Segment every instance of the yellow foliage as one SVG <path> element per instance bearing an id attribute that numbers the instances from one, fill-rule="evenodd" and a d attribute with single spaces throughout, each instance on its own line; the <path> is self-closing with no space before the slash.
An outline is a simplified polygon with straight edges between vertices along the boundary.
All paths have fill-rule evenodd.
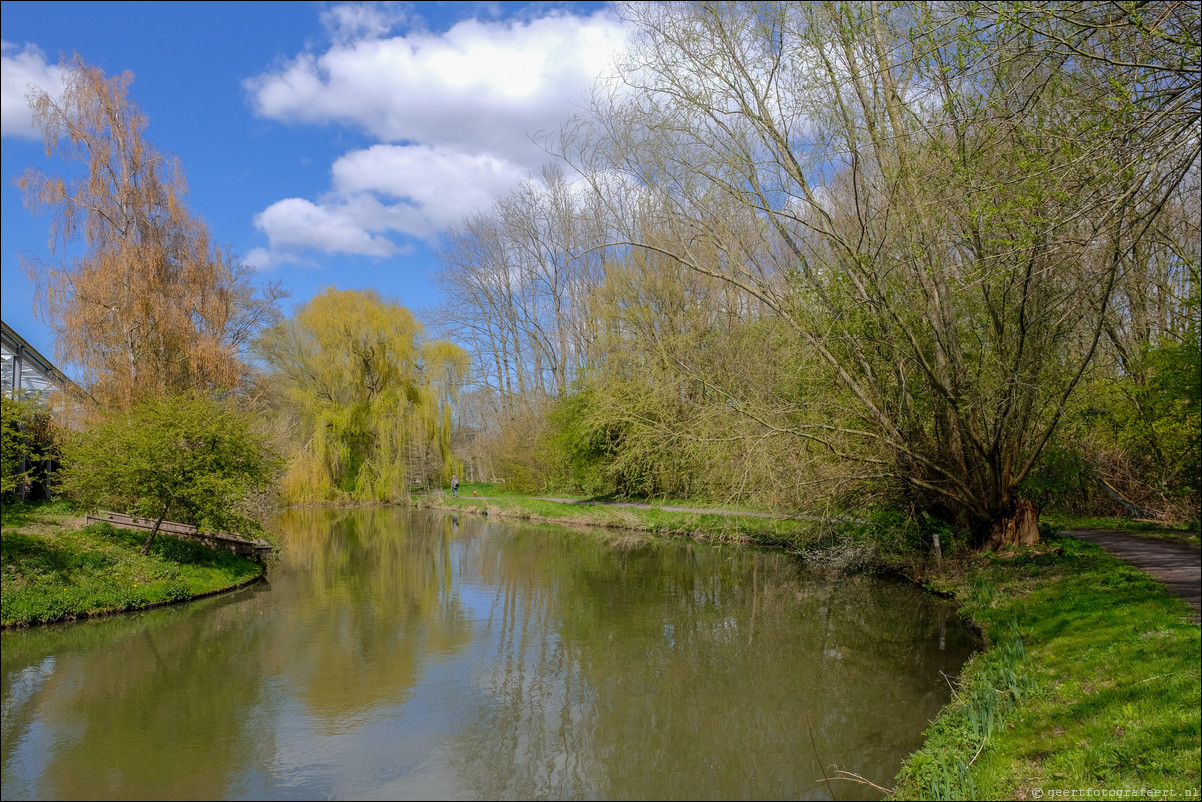
<path id="1" fill-rule="evenodd" d="M 451 407 L 468 365 L 466 353 L 451 343 L 421 340 L 422 327 L 407 309 L 371 290 L 339 290 L 331 286 L 257 340 L 256 350 L 276 371 L 275 380 L 288 385 L 282 395 L 303 420 L 303 445 L 298 445 L 284 488 L 285 498 L 294 501 L 350 499 L 387 502 L 405 495 L 412 484 L 428 484 L 449 476 Z"/>
<path id="2" fill-rule="evenodd" d="M 74 176 L 49 175 L 33 166 L 17 181 L 31 209 L 50 213 L 50 253 L 82 244 L 82 257 L 46 261 L 22 256 L 22 268 L 38 285 L 36 308 L 55 333 L 57 358 L 78 368 L 78 375 L 96 400 L 127 407 L 145 395 L 220 391 L 235 387 L 245 376 L 240 351 L 259 326 L 278 317 L 274 303 L 283 294 L 277 283 L 258 290 L 251 284 L 252 271 L 212 240 L 208 227 L 185 203 L 187 188 L 177 159 L 157 151 L 143 138 L 147 117 L 127 96 L 131 73 L 112 78 L 76 57 L 64 63 L 64 91 L 57 97 L 35 88 L 30 95 L 35 123 L 43 134 L 46 154 L 80 170 Z"/>

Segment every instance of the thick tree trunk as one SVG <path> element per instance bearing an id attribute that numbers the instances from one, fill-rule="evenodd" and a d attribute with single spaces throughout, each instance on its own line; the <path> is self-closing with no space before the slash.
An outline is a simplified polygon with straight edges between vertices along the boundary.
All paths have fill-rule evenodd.
<path id="1" fill-rule="evenodd" d="M 1021 499 L 1017 504 L 1013 515 L 994 524 L 992 533 L 983 550 L 992 551 L 1034 545 L 1039 542 L 1038 509 L 1029 499 Z"/>

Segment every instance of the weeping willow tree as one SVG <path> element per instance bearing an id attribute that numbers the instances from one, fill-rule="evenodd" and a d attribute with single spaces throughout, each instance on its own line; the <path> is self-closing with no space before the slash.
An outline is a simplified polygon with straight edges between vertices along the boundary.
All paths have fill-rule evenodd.
<path id="1" fill-rule="evenodd" d="M 256 353 L 274 369 L 269 379 L 277 405 L 291 422 L 291 447 L 283 494 L 291 501 L 351 499 L 385 501 L 404 495 L 412 485 L 428 485 L 448 480 L 458 466 L 450 449 L 449 430 L 457 391 L 467 370 L 467 355 L 457 346 L 442 341 L 423 342 L 421 325 L 407 309 L 371 290 L 340 290 L 330 287 L 299 309 L 294 316 L 265 332 L 256 342 Z"/>

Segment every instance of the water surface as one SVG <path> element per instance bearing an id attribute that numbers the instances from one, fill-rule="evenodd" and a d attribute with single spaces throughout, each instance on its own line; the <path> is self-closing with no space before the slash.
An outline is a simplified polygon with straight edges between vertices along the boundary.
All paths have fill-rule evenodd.
<path id="1" fill-rule="evenodd" d="M 274 526 L 287 546 L 268 583 L 188 604 L 86 622 L 2 633 L 2 798 L 201 799 L 771 799 L 830 798 L 821 769 L 833 764 L 887 786 L 950 691 L 943 674 L 954 675 L 977 642 L 945 603 L 902 583 L 811 574 L 782 554 L 390 508 L 289 511 Z M 872 788 L 845 783 L 833 787 L 839 798 L 873 798 Z"/>

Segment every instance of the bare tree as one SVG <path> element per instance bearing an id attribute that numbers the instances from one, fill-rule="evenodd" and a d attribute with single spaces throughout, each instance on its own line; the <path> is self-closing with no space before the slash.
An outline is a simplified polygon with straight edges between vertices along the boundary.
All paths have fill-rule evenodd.
<path id="1" fill-rule="evenodd" d="M 553 399 L 565 396 L 586 360 L 597 332 L 587 309 L 591 292 L 604 276 L 605 249 L 597 247 L 603 239 L 594 199 L 572 186 L 560 171 L 550 167 L 536 179 L 527 179 L 488 210 L 468 218 L 449 233 L 439 256 L 442 268 L 436 279 L 446 299 L 437 314 L 439 331 L 464 343 L 473 354 L 477 412 L 485 400 L 491 403 L 493 422 L 478 425 L 475 442 L 482 442 L 483 432 L 492 432 L 491 444 L 502 451 L 529 450 L 545 428 L 546 407 Z M 511 466 L 534 459 L 529 455 L 510 461 Z M 493 456 L 479 460 L 490 465 Z"/>

